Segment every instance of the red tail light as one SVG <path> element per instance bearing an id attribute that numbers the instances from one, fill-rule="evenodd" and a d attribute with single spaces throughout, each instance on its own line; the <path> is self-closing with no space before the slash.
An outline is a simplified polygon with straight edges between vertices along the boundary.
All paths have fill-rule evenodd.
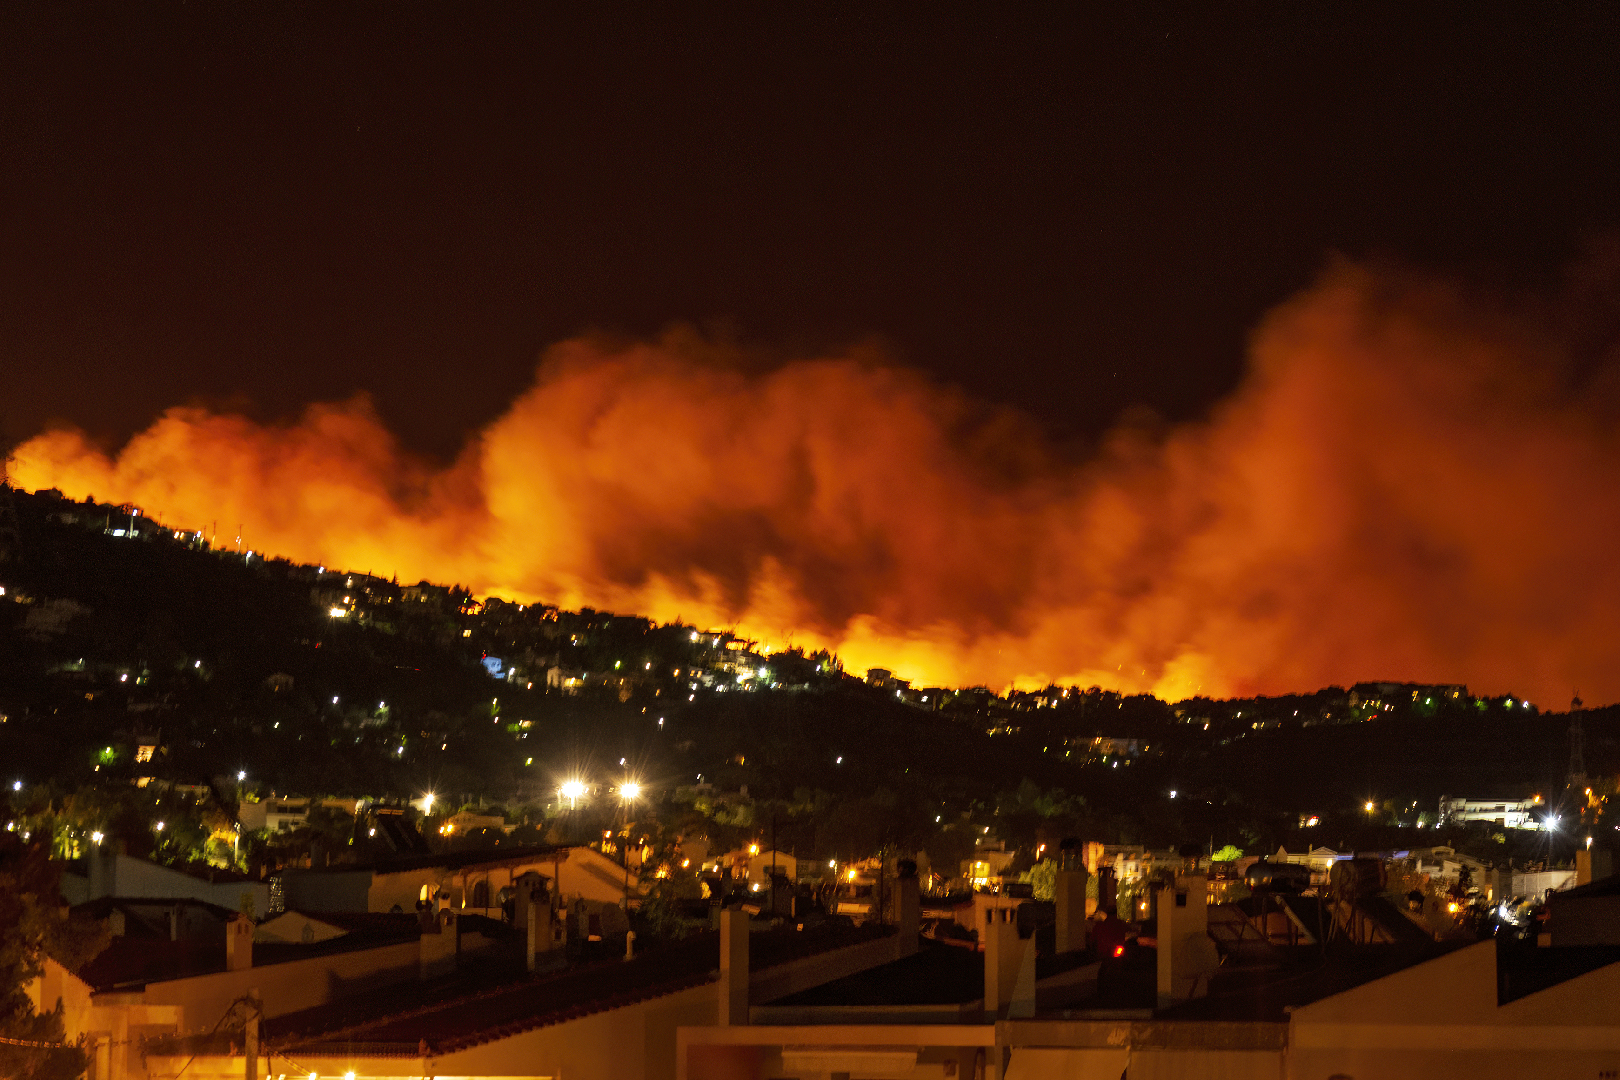
<path id="1" fill-rule="evenodd" d="M 1116 958 L 1124 955 L 1125 950 L 1123 945 L 1116 945 L 1114 949 L 1113 954 Z"/>

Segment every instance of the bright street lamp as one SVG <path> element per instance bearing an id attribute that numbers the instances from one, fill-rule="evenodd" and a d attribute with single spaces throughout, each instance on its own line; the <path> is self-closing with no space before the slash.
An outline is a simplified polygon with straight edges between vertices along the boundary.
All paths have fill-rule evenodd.
<path id="1" fill-rule="evenodd" d="M 558 793 L 563 797 L 569 799 L 572 808 L 579 798 L 583 797 L 587 790 L 585 785 L 577 779 L 571 779 L 562 784 Z"/>
<path id="2" fill-rule="evenodd" d="M 620 790 L 621 797 L 626 800 L 633 800 L 639 797 L 641 793 L 641 784 L 631 781 L 622 784 Z"/>

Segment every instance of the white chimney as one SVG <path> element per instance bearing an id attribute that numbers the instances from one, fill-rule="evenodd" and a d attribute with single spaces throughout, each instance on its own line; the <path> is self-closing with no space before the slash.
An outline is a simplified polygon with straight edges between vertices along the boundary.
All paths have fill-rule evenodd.
<path id="1" fill-rule="evenodd" d="M 245 915 L 238 914 L 231 919 L 226 928 L 226 966 L 228 971 L 246 970 L 252 967 L 253 938 L 255 927 L 253 921 Z"/>
<path id="2" fill-rule="evenodd" d="M 1202 875 L 1189 875 L 1160 890 L 1157 905 L 1157 994 L 1159 1007 L 1208 994 L 1210 978 L 1218 967 L 1220 960 L 1215 944 L 1208 934 L 1207 879 Z"/>

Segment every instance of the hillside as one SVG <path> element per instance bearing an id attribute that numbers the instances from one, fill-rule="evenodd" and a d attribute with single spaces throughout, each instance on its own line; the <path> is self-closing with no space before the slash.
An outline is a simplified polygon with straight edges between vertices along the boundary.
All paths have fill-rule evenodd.
<path id="1" fill-rule="evenodd" d="M 448 803 L 488 801 L 523 810 L 542 829 L 559 814 L 558 784 L 576 775 L 602 789 L 632 774 L 658 799 L 701 781 L 724 793 L 747 788 L 750 828 L 776 827 L 801 850 L 960 845 L 981 820 L 1015 843 L 1066 834 L 1157 844 L 1365 843 L 1381 824 L 1414 826 L 1442 794 L 1557 795 L 1568 759 L 1567 719 L 1508 700 L 1405 703 L 1372 713 L 1341 687 L 1286 698 L 1170 703 L 1076 687 L 1023 695 L 871 686 L 840 671 L 835 657 L 762 653 L 722 632 L 605 613 L 474 601 L 454 586 L 415 586 L 218 550 L 117 508 L 18 493 L 19 557 L 0 569 L 0 756 L 12 781 L 68 793 L 87 785 L 212 785 L 222 804 L 242 790 L 407 800 L 432 790 Z M 1612 777 L 1620 765 L 1620 712 L 1586 712 L 1588 772 Z M 1319 815 L 1322 825 L 1306 834 L 1297 828 L 1301 815 Z M 1126 741 L 1098 751 L 1097 736 Z"/>

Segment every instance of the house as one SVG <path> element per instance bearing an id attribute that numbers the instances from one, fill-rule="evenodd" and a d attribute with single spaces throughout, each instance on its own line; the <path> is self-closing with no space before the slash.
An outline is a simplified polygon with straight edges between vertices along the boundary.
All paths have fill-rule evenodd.
<path id="1" fill-rule="evenodd" d="M 1342 853 L 1324 846 L 1312 848 L 1305 852 L 1289 853 L 1286 848 L 1281 846 L 1271 858 L 1271 862 L 1292 864 L 1306 866 L 1311 873 L 1311 884 L 1319 888 L 1326 885 L 1333 865 L 1338 861 L 1351 859 L 1353 853 Z"/>
<path id="2" fill-rule="evenodd" d="M 1000 876 L 1014 861 L 1017 853 L 1007 850 L 1004 841 L 986 836 L 976 842 L 973 857 L 961 864 L 959 872 L 975 889 L 986 888 L 997 882 Z"/>
<path id="3" fill-rule="evenodd" d="M 1608 1076 L 1620 1065 L 1620 949 L 1517 949 L 1490 941 L 1455 946 L 1431 941 L 1370 946 L 1307 944 L 1289 961 L 1286 948 L 1262 945 L 1254 963 L 1229 953 L 1224 964 L 1207 934 L 1215 926 L 1214 911 L 1200 911 L 1203 882 L 1189 874 L 1158 899 L 1158 945 L 1151 965 L 1137 968 L 1137 981 L 1101 979 L 1097 964 L 1037 957 L 1012 914 L 987 908 L 980 929 L 984 953 L 935 947 L 817 988 L 748 1008 L 749 1023 L 682 1027 L 677 1034 L 678 1080 L 807 1080 L 828 1075 L 1042 1080 L 1059 1077 L 1201 1080 L 1404 1080 L 1440 1076 L 1509 1080 L 1527 1075 Z"/>
<path id="4" fill-rule="evenodd" d="M 760 851 L 749 848 L 733 851 L 724 857 L 723 863 L 733 868 L 736 879 L 753 888 L 768 887 L 773 871 L 776 876 L 792 881 L 798 881 L 801 867 L 806 865 L 806 861 L 798 859 L 792 852 L 769 850 Z"/>
<path id="5" fill-rule="evenodd" d="M 1409 865 L 1415 872 L 1426 875 L 1433 881 L 1454 885 L 1460 883 L 1465 873 L 1471 884 L 1483 887 L 1491 867 L 1471 856 L 1459 853 L 1449 846 L 1436 846 L 1431 848 L 1411 849 L 1408 855 Z"/>
<path id="6" fill-rule="evenodd" d="M 732 908 L 723 917 L 721 931 L 671 943 L 626 960 L 615 958 L 537 974 L 514 972 L 481 983 L 449 975 L 429 983 L 401 984 L 355 994 L 340 1003 L 264 1018 L 256 1065 L 246 1063 L 243 1024 L 193 1036 L 176 1035 L 147 1042 L 144 1057 L 150 1080 L 237 1080 L 245 1074 L 386 1077 L 422 1076 L 567 1078 L 571 1080 L 670 1080 L 676 1075 L 676 1033 L 681 1026 L 737 1022 L 749 998 L 788 995 L 893 960 L 903 936 L 891 929 L 826 926 L 818 930 L 775 929 Z"/>
<path id="7" fill-rule="evenodd" d="M 286 907 L 309 913 L 336 912 L 412 912 L 419 903 L 431 903 L 453 910 L 500 917 L 519 880 L 530 873 L 546 880 L 552 892 L 583 902 L 596 914 L 606 907 L 636 906 L 644 893 L 633 872 L 589 847 L 534 847 L 508 847 L 387 859 L 368 864 L 320 869 L 289 869 L 278 875 Z"/>
<path id="8" fill-rule="evenodd" d="M 216 910 L 202 914 L 224 916 L 222 925 L 200 917 L 186 923 L 125 917 L 108 947 L 76 974 L 47 958 L 43 975 L 28 987 L 35 1009 L 62 1008 L 69 1040 L 85 1039 L 93 1055 L 95 1080 L 132 1080 L 150 1075 L 142 1051 L 148 1038 L 211 1030 L 241 1014 L 239 1003 L 252 996 L 260 1016 L 267 1019 L 332 1004 L 364 991 L 438 976 L 462 960 L 485 956 L 500 943 L 501 930 L 486 921 L 420 920 L 413 914 L 375 921 L 368 927 L 317 940 L 255 942 L 255 926 L 246 916 Z M 126 913 L 140 906 L 116 902 Z"/>
<path id="9" fill-rule="evenodd" d="M 247 831 L 268 830 L 272 832 L 289 831 L 305 824 L 309 817 L 310 800 L 306 798 L 280 797 L 272 796 L 264 799 L 253 801 L 245 799 L 239 805 L 238 818 L 243 829 Z"/>
<path id="10" fill-rule="evenodd" d="M 1535 815 L 1543 811 L 1543 801 L 1539 795 L 1524 799 L 1489 798 L 1479 799 L 1446 796 L 1439 799 L 1439 826 L 1472 822 L 1483 822 L 1506 828 L 1538 830 L 1543 826 Z"/>

